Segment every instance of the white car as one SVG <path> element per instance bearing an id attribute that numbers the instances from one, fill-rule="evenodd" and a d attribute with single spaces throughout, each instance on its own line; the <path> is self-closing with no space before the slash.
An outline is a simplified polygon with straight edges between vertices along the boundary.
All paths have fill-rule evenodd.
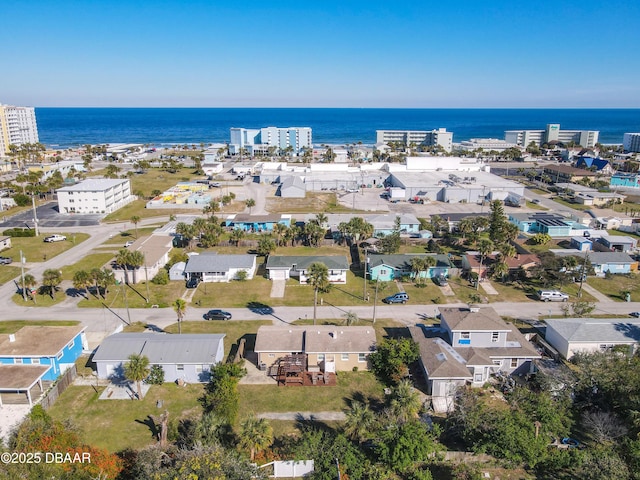
<path id="1" fill-rule="evenodd" d="M 44 238 L 44 242 L 50 243 L 53 242 L 65 241 L 66 240 L 66 236 L 57 234 L 53 234 L 55 235 L 48 236 Z"/>

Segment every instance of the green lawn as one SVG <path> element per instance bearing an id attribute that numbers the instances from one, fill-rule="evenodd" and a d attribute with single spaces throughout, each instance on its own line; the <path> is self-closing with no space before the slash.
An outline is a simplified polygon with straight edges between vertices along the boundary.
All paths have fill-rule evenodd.
<path id="1" fill-rule="evenodd" d="M 94 268 L 101 268 L 110 260 L 114 257 L 114 253 L 93 253 L 84 257 L 77 263 L 70 265 L 66 265 L 61 269 L 62 271 L 63 280 L 72 280 L 75 273 L 80 270 L 89 271 Z"/>
<path id="2" fill-rule="evenodd" d="M 127 303 L 129 308 L 150 308 L 154 305 L 158 305 L 161 308 L 170 306 L 177 298 L 181 298 L 185 291 L 185 286 L 184 282 L 171 282 L 167 285 L 155 285 L 149 281 L 149 292 L 150 302 L 146 302 L 147 289 L 146 284 L 144 282 L 127 286 L 122 285 L 110 287 L 105 299 L 91 295 L 86 299 L 79 300 L 78 306 L 88 308 L 101 308 L 105 304 L 112 308 L 125 308 L 124 295 L 126 294 Z"/>
<path id="3" fill-rule="evenodd" d="M 251 414 L 267 412 L 292 412 L 307 411 L 311 412 L 328 411 L 341 411 L 346 409 L 349 401 L 358 396 L 368 399 L 372 399 L 381 402 L 384 397 L 384 388 L 371 372 L 338 372 L 338 384 L 334 387 L 320 387 L 316 386 L 304 387 L 284 387 L 272 385 L 238 385 L 241 398 L 240 405 L 239 419 Z"/>
<path id="4" fill-rule="evenodd" d="M 640 284 L 638 274 L 630 274 L 628 275 L 621 274 L 617 275 L 611 275 L 610 278 L 600 277 L 588 277 L 588 284 L 614 300 L 619 301 L 625 301 L 625 296 L 621 293 L 628 291 L 631 293 L 631 301 L 636 302 L 640 301 Z"/>
<path id="5" fill-rule="evenodd" d="M 188 209 L 184 208 L 164 209 L 147 209 L 146 207 L 147 199 L 139 199 L 130 203 L 105 217 L 104 221 L 108 223 L 128 221 L 134 216 L 137 216 L 141 218 L 166 217 L 170 215 L 187 214 L 192 213 L 197 214 L 201 213 L 201 209 Z"/>
<path id="6" fill-rule="evenodd" d="M 123 248 L 126 242 L 131 241 L 135 241 L 136 237 L 136 229 L 131 229 L 129 230 L 124 230 L 119 233 L 114 235 L 105 241 L 102 245 L 107 246 L 114 246 Z M 140 227 L 137 229 L 138 237 L 149 235 L 159 226 L 161 226 L 161 223 L 156 226 L 150 226 Z"/>
<path id="7" fill-rule="evenodd" d="M 0 334 L 9 334 L 17 332 L 21 328 L 25 326 L 74 326 L 80 323 L 76 321 L 57 321 L 27 320 L 7 320 L 0 322 Z"/>
<path id="8" fill-rule="evenodd" d="M 47 308 L 60 303 L 66 299 L 66 293 L 60 290 L 55 293 L 53 298 L 48 294 L 43 294 L 37 293 L 35 296 L 35 303 L 27 294 L 26 302 L 21 294 L 15 293 L 12 297 L 12 301 L 19 306 Z M 35 287 L 39 290 L 38 286 Z"/>
<path id="9" fill-rule="evenodd" d="M 157 442 L 148 425 L 150 415 L 159 415 L 168 409 L 171 422 L 184 418 L 201 415 L 202 410 L 197 399 L 203 394 L 203 384 L 191 384 L 185 387 L 179 387 L 174 383 L 166 383 L 162 385 L 153 385 L 141 401 L 123 400 L 98 400 L 99 394 L 91 386 L 70 386 L 47 412 L 56 420 L 69 420 L 81 429 L 83 438 L 88 443 L 115 452 L 128 448 L 138 449 Z M 156 403 L 160 399 L 163 403 L 162 409 L 157 408 Z M 102 392 L 105 387 L 98 387 L 98 392 Z"/>
<path id="10" fill-rule="evenodd" d="M 27 262 L 41 262 L 56 256 L 89 238 L 89 235 L 84 233 L 72 233 L 58 232 L 67 237 L 67 241 L 54 242 L 48 243 L 43 241 L 47 235 L 41 234 L 40 237 L 11 237 L 12 247 L 2 252 L 2 256 L 10 257 L 19 265 L 21 250 Z"/>
<path id="11" fill-rule="evenodd" d="M 424 286 L 417 286 L 412 283 L 402 283 L 405 290 L 409 295 L 410 303 L 417 304 L 434 304 L 456 303 L 458 299 L 454 297 L 448 297 L 443 295 L 439 287 L 433 283 L 432 279 L 426 279 Z M 379 302 L 383 298 L 397 292 L 395 284 L 391 283 L 385 291 L 379 294 Z"/>
<path id="12" fill-rule="evenodd" d="M 588 210 L 592 207 L 589 206 L 577 203 L 573 203 L 556 196 L 552 198 L 553 201 L 558 203 L 564 206 L 577 210 L 586 211 L 584 210 Z"/>
<path id="13" fill-rule="evenodd" d="M 528 201 L 526 201 L 526 207 L 533 210 L 547 210 L 549 209 L 541 205 Z"/>
<path id="14" fill-rule="evenodd" d="M 0 265 L 0 285 L 4 285 L 4 284 L 20 275 L 21 270 L 19 266 L 5 265 Z M 19 265 L 19 261 L 17 264 Z"/>

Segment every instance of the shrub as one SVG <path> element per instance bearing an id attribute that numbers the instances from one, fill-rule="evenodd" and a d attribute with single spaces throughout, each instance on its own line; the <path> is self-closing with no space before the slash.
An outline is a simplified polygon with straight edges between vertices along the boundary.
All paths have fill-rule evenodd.
<path id="1" fill-rule="evenodd" d="M 166 269 L 160 269 L 158 273 L 154 276 L 151 282 L 157 285 L 167 285 L 169 282 L 169 275 Z"/>
<path id="2" fill-rule="evenodd" d="M 3 235 L 13 237 L 35 237 L 35 231 L 34 229 L 22 228 L 14 228 L 3 231 Z"/>
<path id="3" fill-rule="evenodd" d="M 18 193 L 19 194 L 15 194 L 13 198 L 16 204 L 21 207 L 29 205 L 31 202 L 31 198 L 28 196 L 24 194 Z"/>
<path id="4" fill-rule="evenodd" d="M 147 383 L 155 385 L 160 385 L 164 383 L 164 371 L 161 365 L 153 365 L 150 370 L 149 376 L 146 378 Z"/>

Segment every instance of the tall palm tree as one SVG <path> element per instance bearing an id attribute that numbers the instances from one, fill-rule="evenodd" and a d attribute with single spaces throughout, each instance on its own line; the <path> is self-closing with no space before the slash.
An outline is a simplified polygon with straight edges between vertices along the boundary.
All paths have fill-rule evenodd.
<path id="1" fill-rule="evenodd" d="M 316 214 L 315 221 L 319 226 L 324 228 L 325 227 L 327 222 L 328 222 L 328 218 L 326 214 L 321 212 Z"/>
<path id="2" fill-rule="evenodd" d="M 179 329 L 179 334 L 181 334 L 181 324 L 184 319 L 186 312 L 187 304 L 185 300 L 181 298 L 177 298 L 173 304 L 174 310 L 176 312 Z"/>
<path id="3" fill-rule="evenodd" d="M 235 243 L 236 246 L 239 246 L 239 242 L 243 239 L 245 235 L 245 231 L 239 228 L 235 228 L 231 233 L 230 236 L 230 240 Z"/>
<path id="4" fill-rule="evenodd" d="M 74 273 L 73 279 L 73 285 L 76 290 L 80 291 L 84 291 L 83 295 L 85 299 L 89 297 L 86 296 L 88 286 L 91 284 L 91 279 L 90 275 L 87 271 L 83 270 L 79 270 Z"/>
<path id="5" fill-rule="evenodd" d="M 310 266 L 307 272 L 307 284 L 311 285 L 314 289 L 314 299 L 313 320 L 313 324 L 316 325 L 317 313 L 317 302 L 318 292 L 327 292 L 331 286 L 329 279 L 328 267 L 324 264 L 319 262 L 313 262 Z"/>
<path id="6" fill-rule="evenodd" d="M 345 325 L 350 326 L 358 322 L 359 319 L 357 314 L 356 313 L 352 311 L 347 311 L 343 316 L 345 319 Z"/>
<path id="7" fill-rule="evenodd" d="M 128 275 L 127 270 L 128 272 L 129 259 L 131 252 L 126 249 L 120 249 L 117 254 L 115 258 L 115 262 L 118 267 L 123 270 L 125 284 L 129 283 L 128 279 Z"/>
<path id="8" fill-rule="evenodd" d="M 417 417 L 421 407 L 420 397 L 413 387 L 409 380 L 403 379 L 392 389 L 390 400 L 390 407 L 400 423 L 404 423 L 413 418 Z"/>
<path id="9" fill-rule="evenodd" d="M 43 272 L 43 276 L 42 285 L 47 288 L 52 299 L 54 299 L 55 292 L 58 286 L 62 281 L 62 276 L 60 271 L 55 269 L 48 269 Z"/>
<path id="10" fill-rule="evenodd" d="M 345 434 L 353 441 L 362 442 L 367 438 L 375 421 L 375 416 L 367 404 L 360 402 L 354 401 L 346 413 L 346 419 L 343 428 Z"/>
<path id="11" fill-rule="evenodd" d="M 259 419 L 254 416 L 250 416 L 240 423 L 240 445 L 250 450 L 250 461 L 254 460 L 256 451 L 258 451 L 268 447 L 273 441 L 273 432 L 272 428 L 266 419 L 261 418 Z"/>
<path id="12" fill-rule="evenodd" d="M 30 293 L 34 288 L 37 284 L 36 278 L 31 274 L 28 273 L 24 275 L 23 282 L 21 278 L 20 287 L 24 291 L 29 292 L 29 296 L 34 300 L 34 303 L 36 303 L 36 296 Z"/>
<path id="13" fill-rule="evenodd" d="M 132 381 L 136 382 L 137 390 L 138 400 L 142 400 L 141 382 L 150 374 L 149 360 L 145 355 L 131 354 L 128 358 L 129 361 L 124 365 L 124 374 L 126 379 Z"/>
<path id="14" fill-rule="evenodd" d="M 491 240 L 487 239 L 481 239 L 478 243 L 478 250 L 480 254 L 480 265 L 479 280 L 482 278 L 482 274 L 486 257 L 488 255 L 492 252 L 494 248 L 494 244 Z M 479 287 L 479 281 L 476 288 L 477 290 Z"/>
<path id="15" fill-rule="evenodd" d="M 245 203 L 247 208 L 249 208 L 249 214 L 251 214 L 252 210 L 252 208 L 256 205 L 256 201 L 252 198 L 250 198 L 245 201 Z"/>
<path id="16" fill-rule="evenodd" d="M 500 278 L 504 283 L 509 272 L 509 268 L 506 262 L 506 257 L 501 253 L 499 253 L 496 258 L 496 262 L 494 264 L 492 269 L 492 273 L 495 278 Z"/>
<path id="17" fill-rule="evenodd" d="M 139 216 L 135 215 L 130 218 L 130 222 L 134 225 L 135 230 L 135 234 L 136 240 L 138 237 L 138 233 L 137 226 L 141 219 Z"/>
<path id="18" fill-rule="evenodd" d="M 132 270 L 133 274 L 133 283 L 137 283 L 137 273 L 140 267 L 142 267 L 145 263 L 145 257 L 144 253 L 136 250 L 137 251 L 131 251 L 128 260 L 128 267 Z"/>

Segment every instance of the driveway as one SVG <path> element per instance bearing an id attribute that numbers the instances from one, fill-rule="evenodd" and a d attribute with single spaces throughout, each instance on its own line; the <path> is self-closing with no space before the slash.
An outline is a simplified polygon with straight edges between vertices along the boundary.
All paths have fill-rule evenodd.
<path id="1" fill-rule="evenodd" d="M 36 213 L 38 220 L 38 225 L 42 228 L 46 228 L 63 229 L 71 227 L 81 227 L 98 226 L 103 215 L 63 215 L 58 212 L 57 202 L 50 202 L 36 208 Z M 33 210 L 27 210 L 7 218 L 3 217 L 3 221 L 0 224 L 0 229 L 19 227 L 27 227 L 34 228 L 33 214 Z"/>

